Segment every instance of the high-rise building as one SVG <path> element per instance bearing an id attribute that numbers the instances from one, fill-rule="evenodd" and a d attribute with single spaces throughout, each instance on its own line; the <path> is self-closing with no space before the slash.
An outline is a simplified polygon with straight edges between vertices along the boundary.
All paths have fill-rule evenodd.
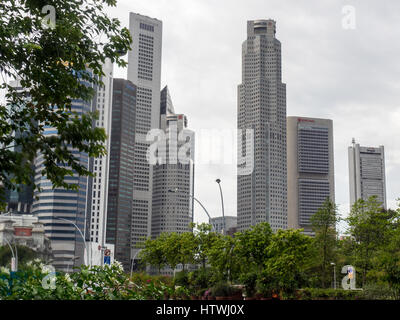
<path id="1" fill-rule="evenodd" d="M 35 183 L 41 189 L 34 192 L 35 198 L 32 207 L 32 213 L 39 217 L 39 222 L 43 223 L 46 235 L 50 240 L 54 258 L 53 266 L 58 270 L 67 272 L 72 271 L 74 266 L 79 266 L 87 262 L 86 242 L 81 235 L 88 230 L 87 221 L 87 214 L 90 214 L 90 208 L 87 204 L 91 202 L 91 178 L 86 176 L 80 176 L 77 174 L 65 177 L 65 182 L 78 185 L 78 189 L 74 190 L 66 189 L 59 187 L 53 189 L 53 185 L 49 179 L 41 173 L 44 167 L 44 157 L 40 153 L 35 160 Z M 84 101 L 80 99 L 73 99 L 71 105 L 71 111 L 79 114 L 93 111 L 95 107 L 95 98 L 91 101 Z M 91 161 L 87 153 L 69 147 L 79 164 L 89 170 L 92 170 Z M 44 136 L 51 136 L 58 135 L 57 129 L 53 127 L 45 126 L 44 131 Z M 60 166 L 68 166 L 64 163 L 59 163 Z"/>
<path id="2" fill-rule="evenodd" d="M 112 107 L 112 119 L 110 143 L 109 177 L 108 196 L 108 206 L 106 232 L 106 243 L 113 244 L 115 249 L 114 258 L 122 263 L 125 269 L 129 270 L 130 263 L 131 243 L 133 188 L 134 180 L 133 173 L 135 134 L 135 122 L 137 91 L 136 87 L 131 81 L 122 79 L 114 79 L 113 84 Z"/>
<path id="3" fill-rule="evenodd" d="M 91 249 L 90 248 L 91 264 L 102 264 L 101 259 L 96 259 L 98 251 L 102 252 L 106 244 L 105 241 L 107 213 L 108 189 L 109 161 L 110 154 L 112 103 L 113 85 L 113 65 L 109 58 L 103 66 L 104 75 L 101 80 L 104 86 L 98 86 L 95 100 L 96 110 L 98 113 L 98 118 L 94 126 L 103 128 L 108 138 L 105 143 L 107 154 L 101 157 L 90 159 L 92 171 L 95 175 L 91 180 L 92 188 L 91 198 L 87 208 L 90 209 L 90 214 L 87 214 L 87 221 L 86 225 L 89 226 L 85 234 L 87 239 L 90 243 Z M 97 248 L 101 246 L 100 250 Z"/>
<path id="4" fill-rule="evenodd" d="M 172 232 L 181 233 L 190 231 L 189 225 L 193 220 L 194 167 L 193 159 L 194 151 L 194 132 L 187 128 L 187 119 L 185 115 L 181 114 L 174 114 L 169 92 L 166 86 L 161 92 L 161 121 L 161 129 L 165 135 L 165 139 L 161 141 L 158 151 L 159 159 L 160 163 L 153 166 L 153 189 L 152 212 L 152 223 L 151 236 L 154 238 L 158 236 L 163 232 Z M 181 156 L 180 151 L 187 151 L 183 160 Z"/>
<path id="5" fill-rule="evenodd" d="M 335 198 L 334 171 L 333 132 L 333 125 L 332 120 L 291 116 L 287 118 L 287 164 L 288 186 L 288 227 L 296 229 L 303 228 L 305 234 L 313 235 L 311 227 L 311 218 L 328 198 L 334 202 Z"/>
<path id="6" fill-rule="evenodd" d="M 349 170 L 350 201 L 350 205 L 352 205 L 359 199 L 367 200 L 370 196 L 376 196 L 378 201 L 382 203 L 383 208 L 387 209 L 386 196 L 385 165 L 384 146 L 376 147 L 364 147 L 356 144 L 353 137 L 353 145 L 348 148 Z"/>
<path id="7" fill-rule="evenodd" d="M 287 229 L 287 177 L 286 144 L 286 87 L 281 78 L 281 42 L 275 37 L 276 29 L 276 22 L 272 20 L 256 20 L 247 22 L 247 37 L 242 46 L 242 83 L 238 87 L 238 124 L 239 134 L 245 135 L 247 129 L 253 130 L 254 140 L 254 156 L 252 160 L 254 169 L 251 174 L 237 174 L 237 190 L 238 230 L 242 231 L 261 222 L 269 222 L 273 230 Z M 238 157 L 244 157 L 246 148 L 242 144 L 238 144 Z M 247 141 L 243 136 L 242 141 Z"/>
<path id="8" fill-rule="evenodd" d="M 151 142 L 146 140 L 147 133 L 152 129 L 159 128 L 160 122 L 161 57 L 162 41 L 162 21 L 134 13 L 130 13 L 130 21 L 129 30 L 133 41 L 132 48 L 128 54 L 128 72 L 127 79 L 131 81 L 137 88 L 137 94 L 136 117 L 134 122 L 135 130 L 134 169 L 131 233 L 132 250 L 131 254 L 133 257 L 138 253 L 137 244 L 142 242 L 145 238 L 151 235 L 151 227 L 153 168 L 149 163 L 147 157 L 147 152 Z"/>

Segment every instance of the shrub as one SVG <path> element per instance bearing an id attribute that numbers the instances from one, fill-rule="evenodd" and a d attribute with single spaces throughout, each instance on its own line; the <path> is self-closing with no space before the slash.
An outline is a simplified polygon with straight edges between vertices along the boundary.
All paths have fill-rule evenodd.
<path id="1" fill-rule="evenodd" d="M 180 271 L 175 274 L 174 281 L 174 285 L 177 286 L 181 286 L 188 287 L 189 285 L 189 279 L 188 272 L 184 271 Z"/>
<path id="2" fill-rule="evenodd" d="M 364 286 L 363 291 L 359 294 L 361 299 L 372 300 L 392 300 L 396 298 L 395 292 L 388 284 L 384 283 L 369 283 Z"/>
<path id="3" fill-rule="evenodd" d="M 242 274 L 240 278 L 240 282 L 244 285 L 245 291 L 245 293 L 247 297 L 253 297 L 256 291 L 257 279 L 257 274 L 253 272 L 250 273 Z"/>
<path id="4" fill-rule="evenodd" d="M 225 282 L 218 282 L 218 283 L 214 285 L 211 289 L 211 295 L 216 297 L 219 296 L 225 297 L 228 296 L 232 295 L 233 291 L 232 287 L 228 284 Z"/>

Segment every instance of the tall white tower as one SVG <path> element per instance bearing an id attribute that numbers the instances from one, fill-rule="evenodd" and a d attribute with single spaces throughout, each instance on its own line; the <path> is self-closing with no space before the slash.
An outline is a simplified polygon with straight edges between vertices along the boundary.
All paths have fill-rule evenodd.
<path id="1" fill-rule="evenodd" d="M 135 131 L 134 170 L 133 174 L 134 178 L 132 221 L 132 250 L 131 255 L 135 256 L 136 252 L 135 248 L 136 244 L 143 241 L 143 238 L 150 236 L 151 232 L 151 222 L 153 167 L 149 163 L 146 156 L 148 148 L 151 142 L 145 140 L 148 131 L 159 127 L 160 115 L 161 60 L 162 44 L 162 21 L 134 13 L 130 13 L 130 24 L 129 29 L 133 41 L 132 48 L 128 54 L 128 73 L 127 77 L 137 88 L 137 103 L 136 108 Z"/>
<path id="2" fill-rule="evenodd" d="M 351 206 L 359 199 L 367 200 L 370 196 L 377 196 L 377 200 L 382 203 L 382 207 L 387 208 L 386 197 L 385 163 L 384 146 L 376 147 L 363 147 L 356 143 L 353 137 L 352 146 L 348 147 L 349 163 L 349 170 L 350 204 Z"/>
<path id="3" fill-rule="evenodd" d="M 247 37 L 242 46 L 242 83 L 238 87 L 238 129 L 242 129 L 243 136 L 246 129 L 254 129 L 254 154 L 253 161 L 254 169 L 251 174 L 237 176 L 237 184 L 238 231 L 242 231 L 260 222 L 269 222 L 273 230 L 287 229 L 287 172 L 286 149 L 286 86 L 281 80 L 281 43 L 275 36 L 277 23 L 273 20 L 256 20 L 247 22 Z M 243 151 L 247 150 L 239 145 L 238 156 L 246 156 Z M 244 136 L 241 141 L 246 141 Z"/>

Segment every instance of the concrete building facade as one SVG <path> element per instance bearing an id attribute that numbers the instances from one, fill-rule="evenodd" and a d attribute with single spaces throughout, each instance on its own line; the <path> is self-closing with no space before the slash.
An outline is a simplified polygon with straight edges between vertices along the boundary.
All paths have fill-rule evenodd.
<path id="1" fill-rule="evenodd" d="M 165 135 L 165 140 L 162 140 L 158 147 L 159 160 L 158 164 L 154 165 L 153 181 L 152 224 L 151 235 L 153 239 L 158 236 L 163 232 L 172 232 L 181 233 L 190 231 L 189 225 L 193 220 L 193 205 L 194 185 L 194 132 L 187 128 L 187 119 L 185 115 L 181 114 L 175 114 L 167 87 L 161 92 L 161 96 L 167 99 L 162 99 L 161 106 L 160 128 Z M 186 151 L 185 159 L 181 159 L 180 151 Z"/>
<path id="2" fill-rule="evenodd" d="M 359 199 L 367 200 L 370 196 L 376 196 L 378 201 L 382 203 L 383 208 L 387 208 L 386 191 L 385 162 L 384 146 L 374 147 L 364 147 L 356 144 L 353 138 L 353 144 L 348 149 L 349 170 L 350 204 L 351 206 Z"/>
<path id="3" fill-rule="evenodd" d="M 133 41 L 132 48 L 128 53 L 128 70 L 127 79 L 131 81 L 137 88 L 137 96 L 136 115 L 134 123 L 135 127 L 135 135 L 133 195 L 131 231 L 132 257 L 136 256 L 138 251 L 137 244 L 143 241 L 143 239 L 151 235 L 151 226 L 153 182 L 153 166 L 150 165 L 147 158 L 147 152 L 151 142 L 146 140 L 147 133 L 152 129 L 159 128 L 160 118 L 161 63 L 162 41 L 162 21 L 134 13 L 130 13 L 130 19 L 129 30 Z"/>
<path id="4" fill-rule="evenodd" d="M 246 129 L 253 130 L 254 140 L 254 156 L 252 160 L 254 169 L 251 174 L 242 175 L 238 174 L 237 179 L 237 206 L 238 230 L 242 231 L 261 222 L 269 222 L 273 230 L 287 229 L 287 189 L 286 146 L 286 85 L 282 83 L 281 68 L 281 42 L 275 37 L 276 31 L 276 22 L 272 20 L 255 20 L 247 22 L 247 37 L 242 46 L 242 82 L 238 87 L 238 129 L 242 131 L 242 143 L 246 140 L 244 136 Z M 238 147 L 238 157 L 244 157 L 246 148 L 239 142 Z"/>
<path id="5" fill-rule="evenodd" d="M 334 168 L 333 125 L 332 120 L 325 119 L 292 116 L 287 118 L 287 157 L 288 191 L 288 227 L 296 229 L 302 228 L 306 234 L 312 235 L 311 224 L 310 219 L 324 203 L 328 197 L 333 203 L 335 199 Z"/>

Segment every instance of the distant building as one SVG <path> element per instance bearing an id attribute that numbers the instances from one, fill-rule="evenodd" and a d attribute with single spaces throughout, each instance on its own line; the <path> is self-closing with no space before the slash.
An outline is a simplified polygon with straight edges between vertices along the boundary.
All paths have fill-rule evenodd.
<path id="1" fill-rule="evenodd" d="M 237 216 L 225 216 L 225 231 L 224 233 L 232 236 L 237 230 Z M 213 226 L 213 230 L 217 233 L 222 233 L 222 232 L 224 228 L 224 217 L 221 216 L 217 217 L 211 218 L 209 223 Z"/>
<path id="2" fill-rule="evenodd" d="M 135 124 L 137 88 L 131 81 L 122 79 L 113 79 L 112 116 L 112 121 L 110 143 L 110 150 L 108 198 L 108 206 L 106 230 L 106 243 L 113 244 L 115 248 L 114 258 L 123 264 L 125 270 L 129 270 L 130 264 L 131 241 L 132 237 L 131 229 L 132 225 L 133 190 L 134 178 L 133 174 L 134 158 L 135 136 Z"/>
<path id="3" fill-rule="evenodd" d="M 332 120 L 324 119 L 291 116 L 287 118 L 287 151 L 288 185 L 288 227 L 296 229 L 303 228 L 305 234 L 312 235 L 311 224 L 311 218 L 328 198 L 333 202 L 335 201 L 334 168 L 333 127 Z"/>
<path id="4" fill-rule="evenodd" d="M 45 230 L 43 224 L 39 222 L 39 218 L 32 215 L 20 215 L 2 214 L 0 217 L 0 246 L 7 246 L 7 241 L 11 244 L 16 244 L 28 247 L 39 253 L 44 260 L 50 260 L 52 256 L 50 241 L 45 234 Z"/>
<path id="5" fill-rule="evenodd" d="M 386 196 L 385 162 L 384 146 L 376 147 L 363 147 L 356 143 L 353 138 L 353 145 L 348 148 L 349 170 L 350 203 L 351 206 L 359 199 L 367 200 L 370 196 L 377 196 L 377 200 L 382 203 L 383 208 L 387 209 Z"/>
<path id="6" fill-rule="evenodd" d="M 194 164 L 193 160 L 194 152 L 194 132 L 187 128 L 187 119 L 185 115 L 181 114 L 175 114 L 168 89 L 166 86 L 161 92 L 160 117 L 160 127 L 165 136 L 165 140 L 159 146 L 158 152 L 164 152 L 164 155 L 160 155 L 159 163 L 153 166 L 153 188 L 151 237 L 155 238 L 163 232 L 171 232 L 182 233 L 190 231 L 189 225 L 193 220 L 193 204 L 194 182 Z M 189 145 L 186 156 L 187 163 L 182 162 L 178 152 Z"/>

